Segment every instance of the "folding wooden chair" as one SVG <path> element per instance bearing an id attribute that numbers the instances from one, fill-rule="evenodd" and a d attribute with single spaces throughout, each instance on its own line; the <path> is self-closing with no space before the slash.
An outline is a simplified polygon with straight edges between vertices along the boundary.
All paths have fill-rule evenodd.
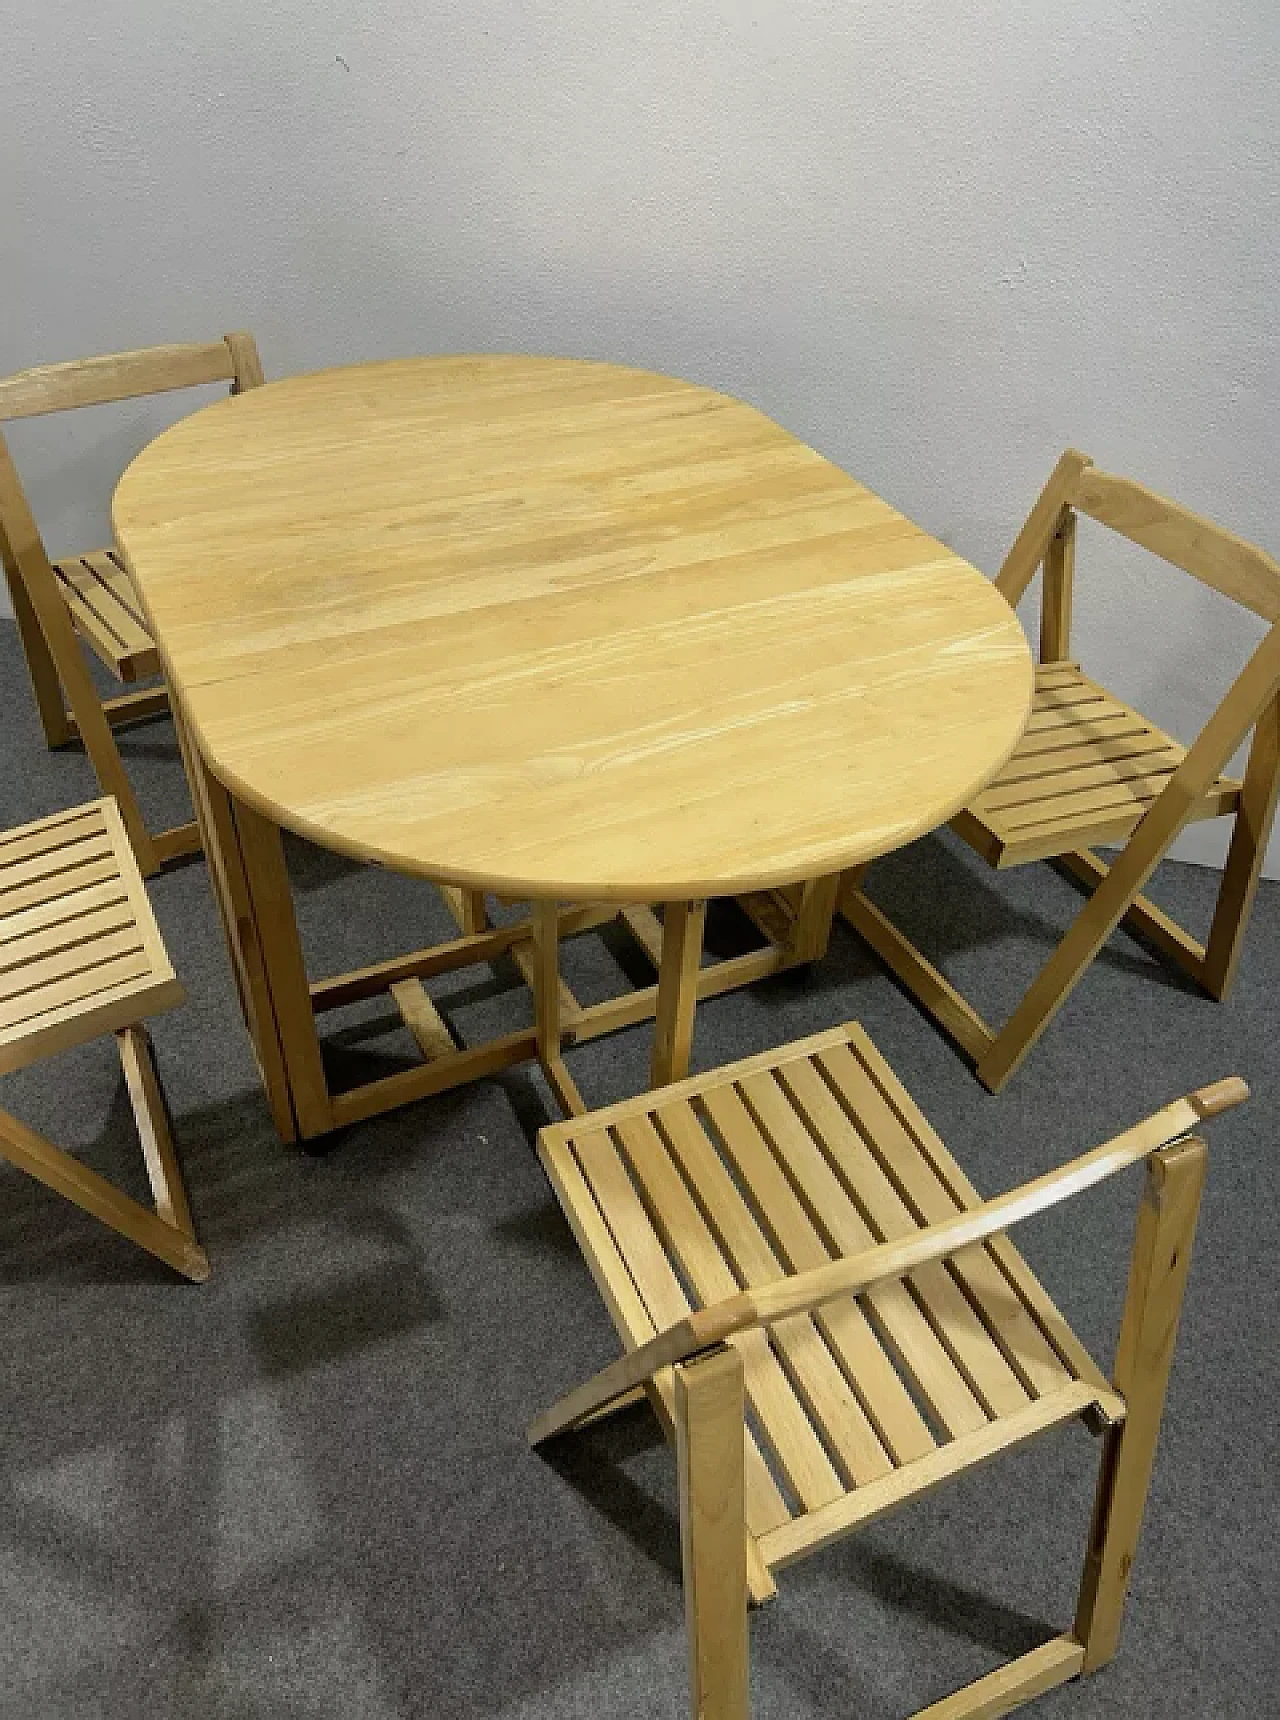
<path id="1" fill-rule="evenodd" d="M 1183 1098 L 1080 1159 L 984 1203 L 860 1028 L 853 1024 L 541 1131 L 539 1151 L 627 1352 L 534 1421 L 528 1435 L 535 1444 L 610 1411 L 642 1387 L 677 1440 L 693 1713 L 701 1720 L 743 1720 L 748 1711 L 746 1601 L 773 1593 L 772 1572 L 1000 1453 L 1076 1417 L 1107 1437 L 1074 1628 L 920 1713 L 929 1720 L 993 1716 L 1104 1662 L 1115 1652 L 1158 1434 L 1206 1160 L 1196 1125 L 1248 1096 L 1243 1082 L 1231 1078 Z M 1147 1165 L 1113 1384 L 1104 1377 L 1006 1235 L 1007 1228 L 1143 1160 Z"/>
<path id="2" fill-rule="evenodd" d="M 0 552 L 37 705 L 48 744 L 53 748 L 80 736 L 104 793 L 115 796 L 144 876 L 153 874 L 165 861 L 199 850 L 199 835 L 194 822 L 154 835 L 148 832 L 121 760 L 112 729 L 168 709 L 165 688 L 139 690 L 102 702 L 77 644 L 77 635 L 125 686 L 161 673 L 161 662 L 147 619 L 124 564 L 111 548 L 51 562 L 4 440 L 0 434 Z M 229 382 L 233 394 L 263 383 L 263 373 L 253 336 L 242 331 L 208 344 L 170 345 L 33 368 L 0 380 L 0 422 L 207 384 Z"/>
<path id="3" fill-rule="evenodd" d="M 184 995 L 166 953 L 119 811 L 109 798 L 0 834 L 0 1075 L 110 1032 L 115 1034 L 155 1201 L 154 1213 L 5 1111 L 0 1110 L 0 1155 L 193 1280 L 203 1280 L 210 1273 L 207 1259 L 195 1238 L 145 1018 L 181 1002 Z"/>
<path id="4" fill-rule="evenodd" d="M 1097 471 L 1084 454 L 1069 449 L 1060 460 L 997 577 L 999 589 L 1014 606 L 1043 564 L 1040 656 L 1033 712 L 1024 737 L 1000 775 L 950 826 L 998 869 L 1052 858 L 1092 889 L 1089 900 L 1008 1021 L 997 1032 L 860 889 L 865 869 L 845 875 L 841 911 L 899 979 L 973 1060 L 983 1084 L 997 1092 L 1030 1050 L 1120 921 L 1186 970 L 1212 998 L 1224 1000 L 1233 982 L 1275 814 L 1280 771 L 1280 564 L 1254 546 L 1131 481 Z M 1179 567 L 1272 624 L 1192 748 L 1185 749 L 1069 661 L 1076 514 L 1085 514 Z M 1140 893 L 1186 823 L 1224 814 L 1236 821 L 1208 940 L 1202 945 Z M 1254 738 L 1243 783 L 1220 774 L 1251 730 Z M 1110 867 L 1091 850 L 1097 843 L 1125 843 Z"/>

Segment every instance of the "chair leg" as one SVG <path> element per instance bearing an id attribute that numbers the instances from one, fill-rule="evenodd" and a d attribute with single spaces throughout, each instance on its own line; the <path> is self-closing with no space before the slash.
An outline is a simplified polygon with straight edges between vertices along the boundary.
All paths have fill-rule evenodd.
<path id="1" fill-rule="evenodd" d="M 118 762 L 118 744 L 114 739 L 116 729 L 173 712 L 168 688 L 162 685 L 102 700 L 101 708 Z M 188 822 L 151 835 L 143 831 L 144 840 L 150 843 L 150 871 L 145 848 L 131 828 L 131 836 L 146 877 L 176 859 L 202 853 L 203 845 L 198 821 L 194 818 Z M 122 801 L 120 780 L 116 780 L 113 791 L 128 823 L 131 817 L 141 830 L 142 821 L 131 786 L 125 782 Z M 74 738 L 81 735 L 79 722 L 73 714 L 67 712 L 66 721 L 69 735 Z M 95 762 L 103 756 L 104 741 L 99 731 L 94 740 L 96 751 L 90 754 Z M 188 786 L 194 803 L 194 787 L 187 771 Z"/>
<path id="2" fill-rule="evenodd" d="M 1144 940 L 1201 986 L 1205 985 L 1205 946 L 1140 892 L 1133 897 L 1120 923 L 1127 931 Z M 1051 863 L 1092 893 L 1106 877 L 1110 868 L 1093 850 L 1086 848 L 1055 856 Z"/>
<path id="3" fill-rule="evenodd" d="M 1087 849 L 1062 854 L 1054 861 L 1093 893 L 1015 1011 L 997 1032 L 991 1028 L 964 997 L 860 889 L 860 877 L 845 874 L 839 910 L 897 978 L 973 1061 L 978 1075 L 991 1092 L 998 1093 L 1040 1037 L 1113 930 L 1124 920 L 1221 1002 L 1233 982 L 1246 925 L 1261 874 L 1280 789 L 1280 713 L 1262 719 L 1254 742 L 1260 769 L 1250 770 L 1207 947 L 1201 945 L 1140 893 L 1159 856 L 1138 858 L 1127 848 L 1110 867 Z"/>
<path id="4" fill-rule="evenodd" d="M 682 1547 L 691 1686 L 691 1712 L 695 1720 L 747 1720 L 749 1709 L 747 1554 L 746 1550 L 744 1454 L 745 1397 L 742 1363 L 735 1350 L 723 1346 L 675 1370 L 675 1413 L 679 1470 Z"/>
<path id="5" fill-rule="evenodd" d="M 79 735 L 104 795 L 115 797 L 142 875 L 150 877 L 159 869 L 154 845 L 141 814 L 137 799 L 126 774 L 117 743 L 86 665 L 65 604 L 56 592 L 27 593 L 76 723 Z"/>
<path id="6" fill-rule="evenodd" d="M 18 633 L 40 720 L 48 747 L 53 750 L 66 744 L 73 738 L 74 726 L 66 708 L 57 669 L 23 581 L 16 571 L 11 571 L 6 561 L 5 573 Z"/>
<path id="7" fill-rule="evenodd" d="M 1066 1635 L 1055 1638 L 927 1708 L 916 1712 L 911 1720 L 997 1720 L 1036 1697 L 1079 1675 L 1083 1666 L 1082 1648 L 1072 1637 Z"/>
<path id="8" fill-rule="evenodd" d="M 1244 937 L 1265 858 L 1280 793 L 1280 697 L 1269 702 L 1256 726 L 1223 879 L 1206 947 L 1202 984 L 1215 998 L 1224 1002 L 1234 982 Z"/>
<path id="9" fill-rule="evenodd" d="M 994 1031 L 955 987 L 861 891 L 846 884 L 841 897 L 841 912 L 903 985 L 973 1061 L 977 1076 L 991 1092 L 998 1093 L 1026 1056 L 1074 988 L 1113 929 L 1129 910 L 1150 868 L 1134 882 L 1132 865 L 1125 867 L 1127 851 L 1108 872 L 1099 861 L 1097 887 L 1008 1020 Z"/>
<path id="10" fill-rule="evenodd" d="M 139 1024 L 123 1029 L 115 1036 L 145 1160 L 158 1216 L 194 1242 L 195 1232 L 173 1140 L 168 1110 L 149 1033 Z"/>
<path id="11" fill-rule="evenodd" d="M 978 1059 L 976 1073 L 991 1092 L 998 1092 L 1038 1040 L 1118 924 L 1123 919 L 1185 821 L 1171 814 L 1156 818 L 1162 804 L 1158 801 L 1088 900 L 986 1052 Z"/>
<path id="12" fill-rule="evenodd" d="M 1120 1632 L 1123 1605 L 1140 1532 L 1159 1433 L 1207 1161 L 1204 1142 L 1191 1137 L 1156 1154 L 1148 1164 L 1147 1181 L 1137 1223 L 1127 1295 L 1116 1358 L 1115 1384 L 1127 1402 L 1126 1419 L 1107 1434 L 1074 1631 L 1085 1652 L 1083 1671 L 1092 1671 L 1114 1656 Z"/>
<path id="13" fill-rule="evenodd" d="M 902 985 L 976 1064 L 996 1042 L 996 1033 L 940 970 L 927 959 L 859 887 L 866 867 L 845 874 L 840 897 L 840 910 L 849 925 L 863 939 Z"/>
<path id="14" fill-rule="evenodd" d="M 188 1233 L 159 1213 L 152 1212 L 120 1191 L 105 1179 L 6 1112 L 0 1111 L 0 1156 L 195 1282 L 209 1277 L 208 1257 Z"/>

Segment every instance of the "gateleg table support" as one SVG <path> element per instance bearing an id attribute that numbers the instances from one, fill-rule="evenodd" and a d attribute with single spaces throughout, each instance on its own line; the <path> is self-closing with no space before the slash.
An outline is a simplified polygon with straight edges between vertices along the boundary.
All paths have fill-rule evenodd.
<path id="1" fill-rule="evenodd" d="M 238 799 L 234 803 L 234 821 L 253 917 L 269 974 L 275 1019 L 299 1128 L 308 1139 L 333 1129 L 335 1121 L 317 1033 L 280 829 Z"/>
<path id="2" fill-rule="evenodd" d="M 211 888 L 222 923 L 245 1024 L 250 1037 L 276 1131 L 281 1141 L 289 1144 L 298 1138 L 299 1124 L 275 1015 L 271 973 L 260 941 L 242 855 L 232 797 L 208 769 L 191 736 L 182 702 L 175 692 L 172 701 L 173 719 L 207 864 Z"/>

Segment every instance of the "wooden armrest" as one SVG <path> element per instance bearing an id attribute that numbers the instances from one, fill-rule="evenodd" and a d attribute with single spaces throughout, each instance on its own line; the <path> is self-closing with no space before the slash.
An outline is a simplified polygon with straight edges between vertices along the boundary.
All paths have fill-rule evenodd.
<path id="1" fill-rule="evenodd" d="M 1009 1192 L 912 1234 L 751 1292 L 757 1313 L 756 1323 L 769 1324 L 790 1316 L 810 1312 L 840 1295 L 861 1294 L 886 1279 L 902 1277 L 933 1261 L 945 1258 L 1052 1207 L 1122 1171 L 1192 1131 L 1198 1123 L 1235 1106 L 1249 1097 L 1246 1083 L 1233 1076 L 1181 1098 L 1100 1147 Z"/>
<path id="2" fill-rule="evenodd" d="M 1096 1149 L 1005 1194 L 911 1235 L 723 1300 L 687 1316 L 604 1369 L 536 1418 L 527 1432 L 531 1445 L 545 1441 L 671 1366 L 687 1360 L 745 1330 L 810 1312 L 841 1296 L 861 1294 L 885 1280 L 899 1278 L 975 1244 L 1100 1183 L 1191 1132 L 1201 1122 L 1243 1102 L 1250 1092 L 1242 1079 L 1234 1076 L 1189 1093 Z"/>

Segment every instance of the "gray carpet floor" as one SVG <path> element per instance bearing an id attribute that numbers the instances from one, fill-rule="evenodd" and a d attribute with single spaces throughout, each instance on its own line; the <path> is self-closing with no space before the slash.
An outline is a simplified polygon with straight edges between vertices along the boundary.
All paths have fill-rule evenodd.
<path id="1" fill-rule="evenodd" d="M 24 1178 L 0 1171 L 0 1299 L 4 1332 L 0 1440 L 0 1715 L 83 1720 L 371 1720 L 681 1716 L 686 1689 L 673 1462 L 646 1410 L 635 1410 L 538 1456 L 521 1437 L 530 1415 L 615 1353 L 611 1328 L 531 1149 L 550 1104 L 540 1078 L 521 1070 L 348 1131 L 311 1153 L 277 1143 L 260 1094 L 201 863 L 157 880 L 152 897 L 190 1001 L 153 1025 L 212 1281 L 189 1287 Z M 1280 884 L 1263 886 L 1236 996 L 1223 1008 L 1206 1001 L 1127 937 L 1116 937 L 1032 1059 L 999 1100 L 990 1096 L 844 928 L 821 965 L 700 1008 L 694 1060 L 702 1068 L 853 1017 L 862 1021 L 983 1191 L 992 1193 L 1081 1150 L 1192 1085 L 1238 1070 L 1254 1085 L 1253 1102 L 1212 1128 L 1210 1179 L 1162 1446 L 1120 1656 L 1100 1675 L 1041 1700 L 1048 1716 L 1257 1716 L 1277 1713 L 1278 1193 L 1276 989 L 1280 974 Z M 779 1599 L 753 1618 L 753 1696 L 759 1720 L 902 1716 L 1069 1624 L 1098 1448 L 1075 1426 L 979 1472 L 781 1575 Z M 872 887 L 992 1016 L 1007 1011 L 1079 903 L 1075 891 L 1045 867 L 997 878 L 949 840 L 930 839 L 877 867 Z M 366 962 L 448 931 L 434 891 L 297 844 L 290 850 L 304 939 L 316 974 Z M 1138 1182 L 1126 1178 L 1025 1227 L 1020 1242 L 1097 1355 L 1110 1363 Z M 100 1043 L 4 1081 L 3 1103 L 139 1193 L 142 1174 L 111 1046 Z M 83 756 L 42 749 L 11 625 L 0 622 L 0 823 L 15 824 L 95 793 Z M 527 999 L 503 974 L 473 969 L 433 989 L 457 1029 L 471 1039 L 527 1020 Z M 397 1068 L 412 1050 L 384 1006 L 336 1017 L 329 1057 L 337 1080 Z M 589 1102 L 627 1095 L 644 1086 L 649 1034 L 640 1028 L 569 1054 Z M 155 823 L 185 815 L 171 731 L 161 722 L 128 735 L 126 757 Z M 620 987 L 625 953 L 593 937 L 570 946 L 568 974 L 586 999 Z M 1154 894 L 1195 928 L 1206 925 L 1216 875 L 1170 864 Z M 744 925 L 729 908 L 713 918 L 712 946 L 739 948 Z"/>

